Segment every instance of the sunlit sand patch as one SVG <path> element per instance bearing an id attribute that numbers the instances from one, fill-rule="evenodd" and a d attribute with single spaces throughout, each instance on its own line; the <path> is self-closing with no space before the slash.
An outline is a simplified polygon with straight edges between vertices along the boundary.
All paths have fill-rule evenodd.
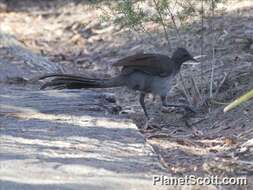
<path id="1" fill-rule="evenodd" d="M 116 119 L 106 118 L 101 117 L 84 115 L 82 116 L 77 116 L 62 114 L 54 114 L 42 113 L 32 108 L 14 106 L 1 104 L 2 112 L 5 113 L 10 116 L 15 116 L 16 118 L 25 119 L 23 120 L 37 119 L 47 121 L 53 121 L 57 123 L 61 123 L 78 125 L 82 127 L 87 126 L 92 127 L 95 123 L 96 127 L 101 126 L 107 128 L 115 128 L 113 129 L 120 128 L 129 128 L 136 129 L 136 125 L 134 124 L 129 120 Z"/>

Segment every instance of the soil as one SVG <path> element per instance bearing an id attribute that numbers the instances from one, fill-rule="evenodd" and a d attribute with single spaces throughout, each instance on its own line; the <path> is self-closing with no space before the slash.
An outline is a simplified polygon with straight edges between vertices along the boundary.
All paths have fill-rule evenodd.
<path id="1" fill-rule="evenodd" d="M 177 176 L 192 174 L 199 176 L 208 175 L 216 175 L 220 177 L 229 176 L 247 176 L 249 182 L 248 189 L 252 189 L 253 163 L 253 100 L 249 101 L 241 106 L 227 113 L 223 113 L 224 104 L 228 103 L 253 87 L 253 3 L 249 1 L 234 1 L 233 5 L 227 6 L 227 10 L 223 14 L 210 19 L 205 18 L 205 25 L 202 31 L 201 21 L 197 20 L 189 22 L 187 26 L 180 27 L 181 38 L 185 40 L 187 48 L 194 55 L 200 55 L 201 49 L 201 43 L 203 43 L 203 54 L 207 56 L 201 60 L 201 64 L 196 66 L 184 65 L 181 71 L 186 89 L 190 92 L 191 102 L 199 109 L 195 115 L 187 115 L 181 110 L 161 110 L 160 98 L 149 96 L 146 100 L 148 104 L 148 110 L 153 119 L 148 130 L 143 130 L 146 121 L 138 100 L 138 92 L 134 92 L 124 88 L 95 90 L 95 92 L 107 92 L 115 95 L 117 103 L 121 110 L 114 116 L 132 119 L 159 156 L 160 161 L 169 173 Z M 0 9 L 0 28 L 3 33 L 15 36 L 17 40 L 31 51 L 45 57 L 51 62 L 60 65 L 62 72 L 82 75 L 90 77 L 107 78 L 116 75 L 119 70 L 111 65 L 119 59 L 140 52 L 157 52 L 169 55 L 180 44 L 174 30 L 170 30 L 170 46 L 163 38 L 162 30 L 152 36 L 123 29 L 111 23 L 102 23 L 99 16 L 101 12 L 83 1 L 35 1 L 13 1 L 6 3 Z M 39 89 L 40 84 L 35 83 L 29 84 L 29 77 L 23 77 L 27 72 L 13 74 L 9 73 L 9 77 L 1 78 L 1 84 L 9 88 L 15 88 L 20 85 L 30 89 Z M 167 101 L 186 101 L 183 91 L 182 82 L 178 76 L 169 95 Z M 214 86 L 214 98 L 210 101 L 209 94 L 213 45 L 213 39 L 215 39 Z M 0 61 L 20 63 L 20 58 L 15 57 L 2 46 L 0 52 Z M 221 189 L 243 189 L 247 187 L 229 186 L 222 186 Z M 195 92 L 193 81 L 199 89 L 200 96 Z M 210 25 L 211 20 L 214 24 L 212 29 Z M 33 72 L 31 76 L 35 77 L 37 73 Z M 45 70 L 38 74 L 46 74 Z"/>

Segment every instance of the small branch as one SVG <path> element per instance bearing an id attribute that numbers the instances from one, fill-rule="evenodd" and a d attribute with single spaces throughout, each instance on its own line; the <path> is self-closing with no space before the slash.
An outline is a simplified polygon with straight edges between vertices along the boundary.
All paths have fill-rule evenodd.
<path id="1" fill-rule="evenodd" d="M 169 6 L 167 6 L 167 9 L 170 15 L 170 17 L 173 23 L 174 27 L 176 31 L 176 33 L 181 45 L 182 45 L 183 41 L 181 37 L 180 32 L 177 26 L 175 19 L 175 17 L 172 12 Z"/>
<path id="2" fill-rule="evenodd" d="M 198 97 L 199 98 L 198 102 L 202 102 L 202 97 L 200 93 L 199 89 L 196 84 L 195 79 L 194 81 L 193 77 L 191 77 L 191 81 L 193 85 L 195 93 Z"/>
<path id="3" fill-rule="evenodd" d="M 204 4 L 203 0 L 201 0 L 201 55 L 203 55 L 204 51 L 203 53 L 204 45 Z M 201 79 L 204 79 L 203 78 L 203 66 L 201 63 L 200 67 L 201 73 Z M 200 83 L 203 85 L 203 82 Z M 200 80 L 202 81 L 204 80 L 202 80 Z"/>
<path id="4" fill-rule="evenodd" d="M 188 104 L 192 105 L 190 104 L 192 104 L 190 96 L 187 90 L 182 76 L 181 72 L 180 70 L 179 74 L 182 86 L 183 86 L 183 91 L 186 97 Z"/>
<path id="5" fill-rule="evenodd" d="M 211 71 L 211 77 L 210 86 L 209 95 L 211 99 L 213 96 L 213 86 L 214 72 L 215 56 L 215 46 L 214 31 L 213 33 L 214 27 L 214 21 L 213 23 L 214 15 L 214 0 L 211 1 L 212 9 L 212 15 L 211 24 L 212 40 L 212 56 Z"/>
<path id="6" fill-rule="evenodd" d="M 226 112 L 238 106 L 244 102 L 245 102 L 253 98 L 253 89 L 252 89 L 245 94 L 238 98 L 232 102 L 227 106 L 224 108 L 224 112 Z"/>
<path id="7" fill-rule="evenodd" d="M 222 87 L 226 80 L 229 74 L 230 73 L 225 73 L 224 77 L 223 78 L 217 87 L 217 88 L 214 94 L 214 97 L 216 97 L 219 92 L 221 87 Z"/>
<path id="8" fill-rule="evenodd" d="M 162 15 L 159 9 L 158 2 L 155 0 L 153 0 L 153 1 L 155 5 L 155 7 L 161 21 L 161 23 L 163 27 L 165 39 L 167 40 L 168 46 L 170 44 L 168 36 L 168 32 L 166 28 L 166 24 L 165 23 Z"/>
<path id="9" fill-rule="evenodd" d="M 178 28 L 176 23 L 175 18 L 169 6 L 167 6 L 167 9 L 170 15 L 170 17 L 172 21 L 177 34 L 177 38 L 179 39 L 181 46 L 183 42 L 183 41 L 181 37 L 180 32 Z M 181 82 L 183 87 L 183 91 L 188 103 L 188 104 L 192 104 L 190 95 L 189 94 L 189 93 L 186 88 L 181 72 L 179 72 Z"/>

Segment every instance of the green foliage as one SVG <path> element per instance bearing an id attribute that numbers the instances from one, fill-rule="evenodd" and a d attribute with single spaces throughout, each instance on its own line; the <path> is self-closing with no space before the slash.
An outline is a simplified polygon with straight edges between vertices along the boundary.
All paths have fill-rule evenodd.
<path id="1" fill-rule="evenodd" d="M 134 28 L 140 25 L 144 20 L 145 16 L 144 11 L 137 5 L 136 7 L 133 2 L 134 1 L 128 0 L 117 2 L 114 11 L 116 11 L 118 18 L 119 19 L 115 20 L 117 24 L 119 24 L 132 28 Z"/>
<path id="2" fill-rule="evenodd" d="M 218 4 L 223 2 L 226 0 L 180 0 L 182 1 L 174 0 L 120 0 L 118 1 L 102 1 L 107 2 L 100 6 L 106 6 L 107 8 L 102 17 L 104 21 L 112 20 L 116 24 L 122 27 L 137 30 L 143 30 L 144 22 L 153 22 L 158 24 L 164 27 L 164 29 L 170 27 L 174 26 L 170 23 L 176 24 L 171 20 L 176 18 L 180 20 L 181 24 L 183 24 L 194 17 L 199 17 L 203 14 L 203 10 L 208 11 L 215 9 Z"/>

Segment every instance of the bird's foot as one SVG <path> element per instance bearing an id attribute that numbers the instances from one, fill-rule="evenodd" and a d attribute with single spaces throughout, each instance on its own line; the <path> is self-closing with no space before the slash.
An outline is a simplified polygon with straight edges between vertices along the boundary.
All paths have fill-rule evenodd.
<path id="1" fill-rule="evenodd" d="M 175 111 L 175 107 L 171 107 L 163 106 L 162 105 L 161 110 L 163 113 L 170 113 L 174 111 Z"/>
<path id="2" fill-rule="evenodd" d="M 154 118 L 149 118 L 144 125 L 143 128 L 144 131 L 152 130 L 160 128 L 160 126 L 156 123 Z"/>
<path id="3" fill-rule="evenodd" d="M 187 112 L 196 113 L 197 111 L 195 107 L 189 105 L 183 104 L 170 104 L 168 105 L 163 105 L 162 110 L 163 112 L 167 112 L 171 110 L 170 108 L 185 108 L 183 109 Z"/>
<path id="4" fill-rule="evenodd" d="M 186 110 L 184 111 L 190 112 L 195 114 L 196 112 L 197 114 L 197 111 L 195 107 L 189 105 L 185 105 L 183 108 Z"/>

